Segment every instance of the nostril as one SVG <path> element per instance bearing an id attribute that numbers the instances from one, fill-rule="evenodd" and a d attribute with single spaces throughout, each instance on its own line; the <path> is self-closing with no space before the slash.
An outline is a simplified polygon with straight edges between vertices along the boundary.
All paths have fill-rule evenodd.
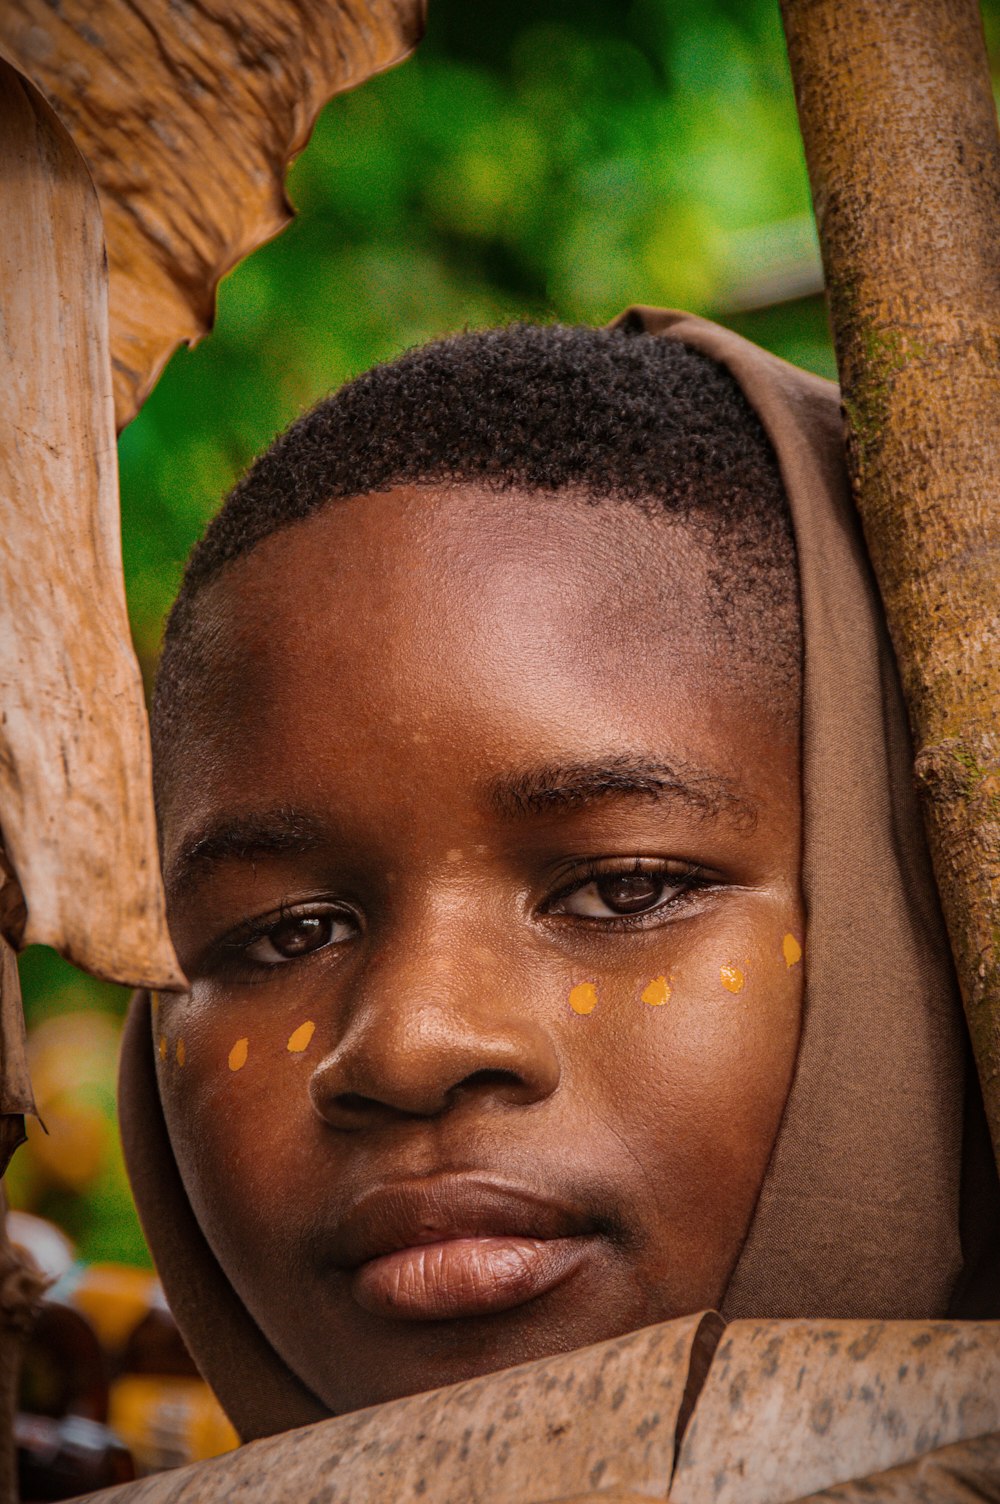
<path id="1" fill-rule="evenodd" d="M 494 1093 L 516 1100 L 524 1094 L 527 1085 L 517 1072 L 494 1068 L 484 1068 L 473 1072 L 442 1092 L 435 1086 L 423 1094 L 414 1094 L 407 1103 L 382 1101 L 377 1097 L 356 1092 L 343 1092 L 329 1098 L 321 1113 L 333 1126 L 348 1130 L 374 1127 L 381 1123 L 402 1118 L 435 1116 L 447 1112 L 469 1098 Z"/>
<path id="2" fill-rule="evenodd" d="M 484 1068 L 470 1074 L 459 1083 L 460 1088 L 490 1087 L 496 1085 L 520 1084 L 520 1079 L 516 1073 L 507 1070 Z"/>
<path id="3" fill-rule="evenodd" d="M 497 1090 L 511 1094 L 519 1095 L 524 1091 L 526 1084 L 522 1077 L 516 1072 L 497 1068 L 484 1068 L 469 1074 L 454 1086 L 449 1094 L 453 1099 L 468 1094 L 487 1093 Z"/>
<path id="4" fill-rule="evenodd" d="M 336 1105 L 344 1111 L 353 1114 L 362 1114 L 368 1112 L 374 1107 L 379 1105 L 371 1098 L 358 1093 L 344 1093 L 337 1096 Z"/>
<path id="5" fill-rule="evenodd" d="M 329 1100 L 322 1114 L 334 1125 L 344 1129 L 361 1128 L 372 1125 L 375 1121 L 396 1118 L 402 1115 L 397 1109 L 374 1098 L 360 1093 L 348 1092 L 339 1094 Z"/>

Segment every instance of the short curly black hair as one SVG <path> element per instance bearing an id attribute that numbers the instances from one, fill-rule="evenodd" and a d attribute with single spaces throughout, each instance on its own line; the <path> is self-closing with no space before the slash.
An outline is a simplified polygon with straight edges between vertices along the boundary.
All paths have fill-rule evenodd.
<path id="1" fill-rule="evenodd" d="M 167 626 L 152 710 L 154 752 L 176 733 L 199 656 L 194 643 L 199 594 L 224 570 L 276 531 L 293 525 L 335 501 L 407 485 L 481 484 L 540 493 L 581 492 L 594 500 L 620 500 L 696 524 L 713 543 L 715 597 L 706 610 L 729 619 L 734 643 L 770 677 L 777 670 L 798 701 L 800 642 L 797 565 L 788 505 L 771 443 L 735 380 L 722 365 L 678 341 L 631 329 L 516 324 L 496 329 L 458 334 L 418 347 L 348 383 L 291 425 L 235 486 L 192 554 Z"/>

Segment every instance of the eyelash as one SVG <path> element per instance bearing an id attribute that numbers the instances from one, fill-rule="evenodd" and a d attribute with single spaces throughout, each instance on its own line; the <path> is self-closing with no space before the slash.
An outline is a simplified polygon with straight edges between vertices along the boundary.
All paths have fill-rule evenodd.
<path id="1" fill-rule="evenodd" d="M 546 909 L 554 919 L 570 919 L 574 924 L 594 928 L 602 933 L 651 928 L 664 922 L 663 913 L 688 903 L 697 895 L 720 885 L 720 879 L 711 877 L 700 865 L 644 858 L 635 858 L 625 864 L 606 859 L 593 859 L 586 862 L 569 883 L 547 901 Z M 647 910 L 605 918 L 552 913 L 551 906 L 603 879 L 633 875 L 661 878 L 666 883 L 671 882 L 681 890 L 674 897 L 661 902 Z"/>

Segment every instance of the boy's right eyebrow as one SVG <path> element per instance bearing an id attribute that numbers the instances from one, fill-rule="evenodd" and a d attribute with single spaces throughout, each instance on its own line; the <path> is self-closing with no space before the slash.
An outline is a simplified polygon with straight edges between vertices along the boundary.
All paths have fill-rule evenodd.
<path id="1" fill-rule="evenodd" d="M 214 817 L 182 842 L 165 875 L 165 886 L 169 897 L 175 898 L 206 875 L 217 862 L 227 860 L 249 861 L 268 856 L 300 856 L 316 850 L 329 835 L 320 820 L 304 811 L 284 808 L 250 814 L 226 814 Z"/>

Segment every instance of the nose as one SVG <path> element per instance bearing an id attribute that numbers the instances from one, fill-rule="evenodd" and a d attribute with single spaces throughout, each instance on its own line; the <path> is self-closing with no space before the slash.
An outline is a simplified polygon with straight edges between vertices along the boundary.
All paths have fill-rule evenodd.
<path id="1" fill-rule="evenodd" d="M 355 995 L 347 1027 L 337 1046 L 317 1065 L 309 1085 L 313 1106 L 323 1120 L 339 1130 L 362 1130 L 407 1117 L 434 1118 L 472 1100 L 483 1105 L 527 1106 L 551 1095 L 559 1084 L 560 1064 L 553 1040 L 528 1003 L 517 999 L 515 988 L 484 984 L 482 979 L 459 975 L 438 965 L 382 968 L 364 982 Z"/>

